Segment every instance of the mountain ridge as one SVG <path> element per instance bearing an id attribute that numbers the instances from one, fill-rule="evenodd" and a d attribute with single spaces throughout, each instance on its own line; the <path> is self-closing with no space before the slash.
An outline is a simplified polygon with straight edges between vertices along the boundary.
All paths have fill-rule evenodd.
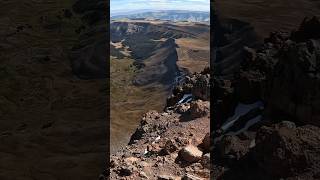
<path id="1" fill-rule="evenodd" d="M 139 12 L 140 11 L 135 12 L 131 12 L 124 14 L 124 12 L 122 13 L 117 13 L 117 15 L 111 15 L 111 19 L 158 19 L 162 20 L 179 21 L 200 22 L 210 22 L 210 12 L 202 11 L 198 11 L 178 10 L 149 10 L 151 11 L 146 10 L 145 11 Z"/>

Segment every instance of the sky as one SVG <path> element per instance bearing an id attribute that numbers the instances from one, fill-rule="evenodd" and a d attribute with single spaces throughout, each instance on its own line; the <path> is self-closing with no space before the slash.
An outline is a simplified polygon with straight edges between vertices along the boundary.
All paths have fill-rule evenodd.
<path id="1" fill-rule="evenodd" d="M 182 10 L 203 11 L 210 11 L 210 0 L 111 0 L 110 2 L 110 6 L 111 14 L 121 12 L 140 10 L 148 9 L 149 10 Z"/>

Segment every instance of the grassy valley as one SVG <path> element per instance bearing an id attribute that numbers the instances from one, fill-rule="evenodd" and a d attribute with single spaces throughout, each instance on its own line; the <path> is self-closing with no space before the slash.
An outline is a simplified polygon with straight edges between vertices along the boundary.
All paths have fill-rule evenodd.
<path id="1" fill-rule="evenodd" d="M 143 114 L 150 110 L 161 110 L 165 107 L 167 98 L 174 83 L 175 77 L 182 71 L 189 73 L 198 72 L 209 66 L 209 36 L 209 26 L 202 24 L 182 22 L 153 21 L 139 20 L 122 20 L 120 21 L 112 21 L 111 26 L 111 39 L 110 46 L 111 54 L 110 65 L 111 69 L 110 84 L 111 90 L 110 94 L 111 100 L 111 132 L 112 152 L 116 151 L 120 146 L 126 145 L 129 141 L 131 135 L 136 128 Z"/>
<path id="2" fill-rule="evenodd" d="M 160 110 L 164 107 L 165 103 L 165 98 L 168 94 L 164 87 L 160 85 L 152 85 L 152 89 L 150 86 L 140 87 L 133 85 L 132 80 L 133 82 L 134 77 L 139 71 L 133 64 L 134 60 L 129 58 L 118 59 L 112 56 L 110 60 L 111 70 L 110 83 L 111 123 L 111 142 L 112 152 L 116 150 L 120 146 L 126 144 L 129 140 L 131 134 L 132 134 L 141 118 L 142 114 L 151 109 Z"/>

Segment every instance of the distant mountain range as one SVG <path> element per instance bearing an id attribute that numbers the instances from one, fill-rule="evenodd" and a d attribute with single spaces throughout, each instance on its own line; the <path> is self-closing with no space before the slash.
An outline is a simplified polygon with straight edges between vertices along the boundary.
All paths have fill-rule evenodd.
<path id="1" fill-rule="evenodd" d="M 196 11 L 173 10 L 172 10 L 164 10 L 160 11 L 148 11 L 124 13 L 120 14 L 121 13 L 116 13 L 113 15 L 111 15 L 111 19 L 158 19 L 162 20 L 179 21 L 203 22 L 209 22 L 210 20 L 210 12 Z"/>

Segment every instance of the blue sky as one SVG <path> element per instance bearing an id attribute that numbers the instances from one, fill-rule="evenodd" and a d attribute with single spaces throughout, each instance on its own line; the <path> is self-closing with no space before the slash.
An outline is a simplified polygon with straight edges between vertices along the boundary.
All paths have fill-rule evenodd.
<path id="1" fill-rule="evenodd" d="M 154 10 L 183 10 L 204 11 L 209 11 L 210 9 L 210 0 L 111 0 L 110 3 L 111 15 L 112 13 L 121 12 L 139 10 L 147 9 Z"/>

